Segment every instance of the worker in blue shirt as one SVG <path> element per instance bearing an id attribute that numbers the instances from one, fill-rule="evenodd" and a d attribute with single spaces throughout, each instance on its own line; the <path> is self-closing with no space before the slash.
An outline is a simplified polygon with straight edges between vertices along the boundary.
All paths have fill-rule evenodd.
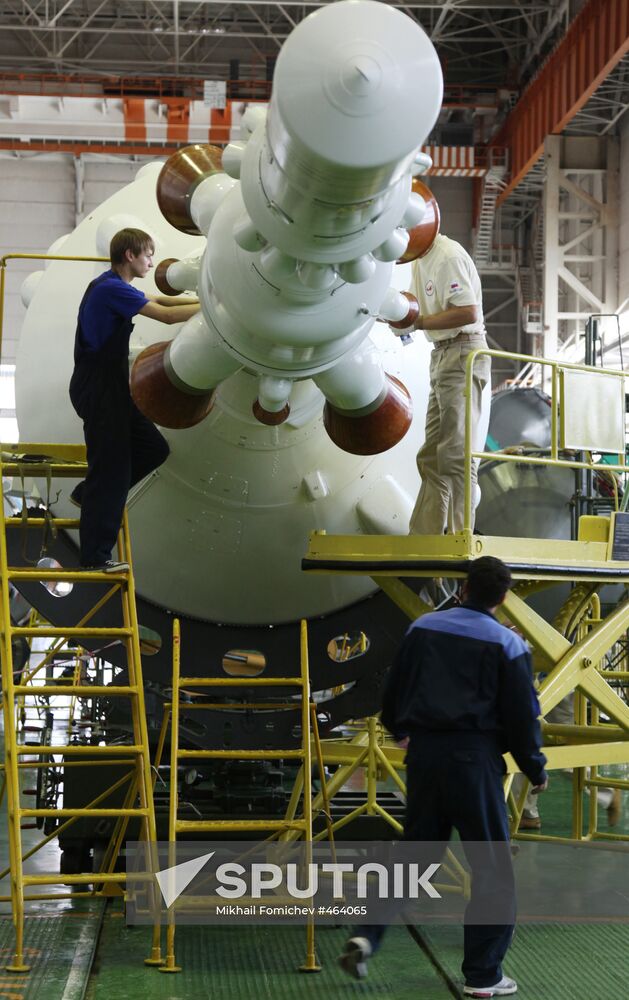
<path id="1" fill-rule="evenodd" d="M 115 234 L 110 245 L 111 268 L 90 283 L 80 303 L 74 350 L 74 369 L 69 388 L 72 405 L 83 421 L 88 469 L 86 479 L 75 487 L 70 498 L 81 509 L 80 532 L 80 565 L 85 568 L 114 572 L 128 569 L 128 564 L 111 560 L 129 489 L 163 463 L 169 455 L 169 445 L 156 427 L 137 408 L 131 398 L 129 387 L 128 352 L 134 317 L 138 314 L 168 324 L 185 322 L 199 310 L 198 300 L 185 296 L 171 297 L 146 294 L 131 284 L 134 279 L 145 277 L 153 266 L 154 243 L 150 235 L 139 229 L 126 228 Z"/>
<path id="2" fill-rule="evenodd" d="M 518 985 L 502 972 L 502 962 L 512 938 L 515 918 L 515 898 L 509 845 L 509 827 L 503 787 L 505 768 L 502 754 L 509 752 L 538 793 L 546 788 L 545 757 L 540 748 L 539 704 L 532 683 L 532 665 L 529 650 L 520 636 L 500 624 L 493 614 L 505 598 L 512 582 L 509 567 L 494 557 L 474 559 L 463 587 L 463 605 L 448 610 L 426 614 L 411 624 L 389 672 L 383 697 L 382 722 L 407 748 L 407 800 L 404 840 L 447 844 L 453 829 L 458 831 L 472 869 L 472 896 L 465 915 L 463 972 L 465 979 L 464 993 L 477 998 L 515 994 Z M 350 938 L 339 961 L 342 968 L 356 979 L 366 976 L 368 960 L 378 947 L 386 927 L 362 926 L 358 936 Z M 501 912 L 509 912 L 510 923 L 484 924 L 498 888 L 504 896 Z M 476 850 L 477 843 L 485 841 L 488 850 Z"/>

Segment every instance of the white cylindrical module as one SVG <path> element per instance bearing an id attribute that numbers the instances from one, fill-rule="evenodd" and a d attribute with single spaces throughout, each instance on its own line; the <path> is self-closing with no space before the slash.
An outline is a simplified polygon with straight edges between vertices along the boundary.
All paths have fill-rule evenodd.
<path id="1" fill-rule="evenodd" d="M 202 259 L 201 254 L 185 260 L 177 260 L 168 258 L 159 262 L 155 271 L 155 282 L 158 288 L 163 294 L 172 296 L 184 291 L 197 290 Z"/>
<path id="2" fill-rule="evenodd" d="M 316 377 L 315 381 L 330 403 L 338 409 L 356 411 L 371 408 L 375 409 L 384 393 L 385 387 L 385 375 L 382 365 L 382 361 L 372 342 L 368 339 L 354 352 L 345 357 L 342 362 Z"/>
<path id="3" fill-rule="evenodd" d="M 393 263 L 407 253 L 411 233 L 424 215 L 425 201 L 411 190 L 412 173 L 422 144 L 438 115 L 442 91 L 441 71 L 434 48 L 421 27 L 405 14 L 372 0 L 340 0 L 307 17 L 289 36 L 278 59 L 269 111 L 251 105 L 243 117 L 243 140 L 225 151 L 203 144 L 181 149 L 167 161 L 158 180 L 157 199 L 166 219 L 182 232 L 207 234 L 208 241 L 197 288 L 205 320 L 207 358 L 203 357 L 203 333 L 193 341 L 188 335 L 159 361 L 156 351 L 139 360 L 133 374 L 136 401 L 159 399 L 158 385 L 166 389 L 167 408 L 160 415 L 167 427 L 185 426 L 173 411 L 180 404 L 195 422 L 200 410 L 184 397 L 217 386 L 212 360 L 220 344 L 233 361 L 260 378 L 260 386 L 321 376 L 320 387 L 340 385 L 331 370 L 341 363 L 346 394 L 351 397 L 361 378 L 360 352 L 389 289 Z M 386 421 L 404 435 L 410 421 L 410 405 L 404 385 L 388 379 L 383 368 L 374 396 L 363 386 L 357 413 L 338 405 L 332 393 L 325 426 L 340 447 L 359 448 L 363 425 L 352 421 L 371 411 L 370 447 L 391 447 L 400 439 L 384 430 Z M 264 423 L 290 412 L 290 385 L 279 401 L 262 389 L 252 412 Z M 173 376 L 176 393 L 165 383 Z M 193 370 L 192 383 L 181 374 Z"/>
<path id="4" fill-rule="evenodd" d="M 184 324 L 179 334 L 172 342 L 169 349 L 169 365 L 175 384 L 181 383 L 195 390 L 203 391 L 212 388 L 241 368 L 241 364 L 225 351 L 222 342 L 214 330 L 208 327 L 202 314 L 198 313 Z"/>
<path id="5" fill-rule="evenodd" d="M 302 21 L 287 39 L 276 64 L 273 93 L 265 126 L 258 126 L 242 155 L 240 175 L 247 212 L 265 238 L 286 253 L 311 261 L 338 262 L 354 259 L 379 246 L 403 220 L 409 198 L 411 168 L 421 145 L 435 123 L 442 99 L 442 73 L 434 47 L 421 27 L 405 15 L 383 3 L 361 0 L 330 4 Z"/>
<path id="6" fill-rule="evenodd" d="M 328 368 L 365 338 L 390 284 L 392 264 L 372 260 L 368 268 L 370 279 L 360 284 L 350 284 L 332 272 L 332 283 L 328 288 L 308 287 L 293 258 L 267 248 L 252 256 L 230 237 L 244 210 L 240 190 L 239 185 L 226 196 L 215 215 L 199 281 L 199 294 L 204 313 L 223 341 L 226 351 L 261 374 L 308 377 Z"/>

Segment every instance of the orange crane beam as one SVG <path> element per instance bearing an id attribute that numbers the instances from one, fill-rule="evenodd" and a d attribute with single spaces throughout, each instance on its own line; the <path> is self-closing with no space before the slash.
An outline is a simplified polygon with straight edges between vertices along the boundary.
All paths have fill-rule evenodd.
<path id="1" fill-rule="evenodd" d="M 564 37 L 525 91 L 491 144 L 508 146 L 510 153 L 511 179 L 498 199 L 498 205 L 505 200 L 543 153 L 544 141 L 548 134 L 560 134 L 629 50 L 629 0 L 588 0 L 571 24 Z"/>

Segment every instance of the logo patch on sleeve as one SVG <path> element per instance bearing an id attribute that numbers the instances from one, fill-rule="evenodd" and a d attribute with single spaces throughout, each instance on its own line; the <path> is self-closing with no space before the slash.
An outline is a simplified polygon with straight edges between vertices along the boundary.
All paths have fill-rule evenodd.
<path id="1" fill-rule="evenodd" d="M 461 287 L 459 281 L 455 281 L 450 284 L 450 290 L 451 292 L 455 291 L 460 290 Z"/>

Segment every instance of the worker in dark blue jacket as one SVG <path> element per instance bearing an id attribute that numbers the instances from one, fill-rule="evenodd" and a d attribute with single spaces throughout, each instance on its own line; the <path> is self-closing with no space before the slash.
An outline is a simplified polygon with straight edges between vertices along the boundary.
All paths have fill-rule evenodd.
<path id="1" fill-rule="evenodd" d="M 463 972 L 465 979 L 464 994 L 481 998 L 514 994 L 518 985 L 502 973 L 502 962 L 514 933 L 515 899 L 509 847 L 509 829 L 503 786 L 505 767 L 502 754 L 509 751 L 537 792 L 546 789 L 545 757 L 540 748 L 539 704 L 533 687 L 531 656 L 523 639 L 497 621 L 493 613 L 504 600 L 512 582 L 508 567 L 495 557 L 482 557 L 473 562 L 463 588 L 463 605 L 449 610 L 427 614 L 411 623 L 389 673 L 383 699 L 382 722 L 396 738 L 407 745 L 407 805 L 404 840 L 447 843 L 454 827 L 465 844 L 473 875 L 472 897 L 465 914 Z M 368 959 L 378 947 L 386 926 L 364 926 L 359 935 L 350 939 L 340 960 L 341 967 L 356 979 L 365 977 Z M 513 902 L 505 904 L 510 923 L 485 924 L 497 886 Z M 480 841 L 488 845 L 480 851 L 472 846 Z"/>
<path id="2" fill-rule="evenodd" d="M 132 285 L 132 280 L 145 278 L 153 266 L 154 243 L 150 235 L 142 230 L 127 228 L 115 234 L 110 243 L 111 268 L 90 283 L 80 303 L 74 350 L 74 369 L 69 388 L 72 405 L 83 422 L 88 464 L 87 478 L 75 487 L 70 496 L 71 501 L 81 508 L 80 535 L 80 563 L 83 568 L 114 572 L 128 569 L 128 563 L 113 561 L 111 555 L 118 533 L 129 489 L 161 465 L 169 455 L 169 445 L 156 427 L 135 406 L 129 390 L 129 341 L 137 314 L 171 325 L 187 321 L 199 310 L 198 299 L 147 294 Z"/>

